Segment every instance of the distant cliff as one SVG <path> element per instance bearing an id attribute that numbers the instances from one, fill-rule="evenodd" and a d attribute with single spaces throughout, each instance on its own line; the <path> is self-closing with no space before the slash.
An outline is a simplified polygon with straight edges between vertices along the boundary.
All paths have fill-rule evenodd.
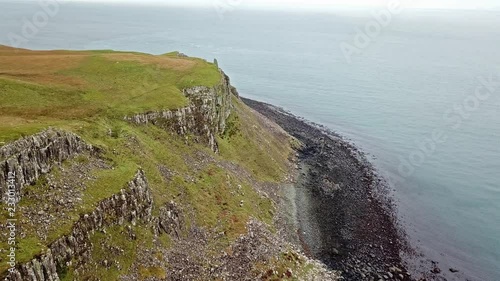
<path id="1" fill-rule="evenodd" d="M 128 117 L 124 119 L 137 124 L 152 124 L 163 128 L 169 131 L 173 131 L 185 137 L 186 141 L 192 139 L 197 142 L 207 144 L 214 152 L 218 152 L 218 146 L 216 140 L 216 136 L 224 132 L 226 125 L 226 121 L 230 114 L 233 106 L 231 96 L 236 93 L 235 88 L 231 86 L 229 78 L 224 72 L 220 71 L 222 79 L 219 84 L 214 87 L 205 87 L 201 86 L 189 88 L 183 90 L 184 95 L 189 99 L 189 106 L 173 110 L 149 112 Z"/>

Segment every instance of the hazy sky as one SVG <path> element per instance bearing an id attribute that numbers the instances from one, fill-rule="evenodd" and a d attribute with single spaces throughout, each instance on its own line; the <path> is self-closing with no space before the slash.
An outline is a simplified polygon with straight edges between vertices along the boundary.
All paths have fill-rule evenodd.
<path id="1" fill-rule="evenodd" d="M 301 9 L 306 8 L 332 9 L 344 7 L 359 7 L 382 6 L 391 1 L 401 1 L 406 7 L 425 8 L 465 9 L 488 9 L 500 7 L 500 0 L 82 0 L 80 1 L 101 2 L 130 3 L 136 3 L 145 4 L 154 3 L 158 4 L 199 6 L 228 5 L 240 8 L 278 8 L 282 9 L 289 8 Z"/>

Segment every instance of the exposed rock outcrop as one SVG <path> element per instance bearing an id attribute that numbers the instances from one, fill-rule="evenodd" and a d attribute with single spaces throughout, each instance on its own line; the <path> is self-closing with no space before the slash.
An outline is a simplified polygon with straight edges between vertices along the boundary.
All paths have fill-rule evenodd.
<path id="1" fill-rule="evenodd" d="M 49 129 L 39 133 L 16 141 L 0 148 L 0 191 L 2 195 L 2 202 L 6 202 L 7 182 L 9 172 L 15 172 L 15 183 L 17 199 L 20 200 L 22 186 L 23 187 L 30 184 L 34 184 L 41 175 L 49 173 L 52 167 L 77 154 L 84 152 L 91 152 L 96 149 L 92 146 L 87 144 L 78 136 L 72 133 L 53 129 Z"/>
<path id="2" fill-rule="evenodd" d="M 127 222 L 135 225 L 138 220 L 149 223 L 152 219 L 152 213 L 153 201 L 147 180 L 143 171 L 139 171 L 136 175 L 133 180 L 128 183 L 127 189 L 122 189 L 120 193 L 113 196 L 100 202 L 97 207 L 92 213 L 81 215 L 79 220 L 74 224 L 71 234 L 61 237 L 51 244 L 46 252 L 36 257 L 31 261 L 17 266 L 15 271 L 9 274 L 5 280 L 20 281 L 59 281 L 58 270 L 64 268 L 73 263 L 76 270 L 75 274 L 78 274 L 79 265 L 84 264 L 89 257 L 93 246 L 90 241 L 90 236 L 96 231 L 101 231 L 105 228 L 114 225 L 121 225 Z"/>
<path id="3" fill-rule="evenodd" d="M 188 139 L 191 135 L 196 142 L 202 143 L 208 145 L 214 152 L 218 152 L 218 147 L 215 136 L 224 132 L 226 125 L 226 121 L 230 114 L 232 108 L 231 95 L 237 95 L 237 93 L 230 84 L 230 78 L 221 71 L 222 78 L 219 84 L 212 88 L 200 86 L 186 89 L 183 92 L 190 102 L 189 106 L 173 110 L 149 112 L 125 117 L 125 120 L 138 124 L 153 124 L 169 131 L 174 131 Z"/>
<path id="4" fill-rule="evenodd" d="M 182 210 L 181 211 L 180 207 L 173 201 L 169 203 L 164 207 L 160 208 L 160 212 L 158 218 L 155 218 L 155 222 L 154 224 L 156 233 L 159 234 L 163 232 L 172 236 L 176 238 L 180 238 L 181 233 L 186 227 Z"/>

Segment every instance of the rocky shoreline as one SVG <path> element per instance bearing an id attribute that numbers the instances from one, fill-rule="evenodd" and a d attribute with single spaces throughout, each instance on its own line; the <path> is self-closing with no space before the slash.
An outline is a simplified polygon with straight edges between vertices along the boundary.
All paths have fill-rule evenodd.
<path id="1" fill-rule="evenodd" d="M 275 106 L 242 98 L 247 105 L 278 124 L 291 135 L 298 139 L 303 144 L 298 153 L 298 164 L 299 174 L 291 196 L 295 202 L 298 237 L 306 254 L 323 262 L 332 269 L 341 271 L 345 280 L 414 280 L 407 271 L 400 254 L 408 249 L 405 236 L 397 226 L 390 201 L 384 193 L 386 189 L 385 183 L 376 173 L 374 169 L 361 152 L 346 140 L 331 131 L 303 120 Z"/>

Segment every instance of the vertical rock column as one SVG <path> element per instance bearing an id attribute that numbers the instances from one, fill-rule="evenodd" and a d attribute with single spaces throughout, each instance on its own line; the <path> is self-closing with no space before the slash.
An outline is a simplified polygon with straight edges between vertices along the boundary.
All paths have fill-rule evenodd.
<path id="1" fill-rule="evenodd" d="M 127 188 L 120 191 L 120 193 L 113 196 L 100 202 L 97 207 L 93 212 L 87 214 L 81 215 L 79 220 L 75 223 L 70 234 L 61 237 L 51 244 L 46 252 L 34 257 L 31 261 L 17 266 L 15 272 L 8 274 L 5 280 L 16 281 L 60 281 L 57 270 L 67 266 L 72 262 L 77 270 L 79 264 L 84 264 L 89 259 L 92 248 L 90 237 L 95 231 L 100 231 L 107 227 L 115 225 L 121 225 L 125 223 L 130 223 L 134 224 L 139 220 L 147 223 L 152 222 L 152 213 L 153 201 L 149 186 L 144 171 L 139 170 L 133 180 L 129 182 Z"/>
<path id="2" fill-rule="evenodd" d="M 41 175 L 46 174 L 51 170 L 54 165 L 58 165 L 69 158 L 77 154 L 87 151 L 94 151 L 93 147 L 87 144 L 78 136 L 72 133 L 53 129 L 49 129 L 42 132 L 16 141 L 7 145 L 0 147 L 0 191 L 2 195 L 2 202 L 6 202 L 7 184 L 9 173 L 15 173 L 14 184 L 16 188 L 17 200 L 20 200 L 22 187 L 35 183 Z"/>
<path id="3" fill-rule="evenodd" d="M 196 142 L 208 145 L 214 152 L 218 152 L 218 146 L 216 142 L 216 136 L 224 133 L 226 125 L 226 121 L 230 114 L 232 109 L 231 95 L 236 91 L 231 87 L 229 77 L 221 71 L 221 79 L 220 83 L 213 87 L 205 87 L 201 86 L 189 88 L 183 91 L 184 95 L 189 99 L 190 105 L 186 107 L 173 110 L 146 113 L 124 118 L 126 120 L 138 124 L 153 124 L 166 130 L 173 131 L 182 136 L 189 137 L 193 137 Z"/>

